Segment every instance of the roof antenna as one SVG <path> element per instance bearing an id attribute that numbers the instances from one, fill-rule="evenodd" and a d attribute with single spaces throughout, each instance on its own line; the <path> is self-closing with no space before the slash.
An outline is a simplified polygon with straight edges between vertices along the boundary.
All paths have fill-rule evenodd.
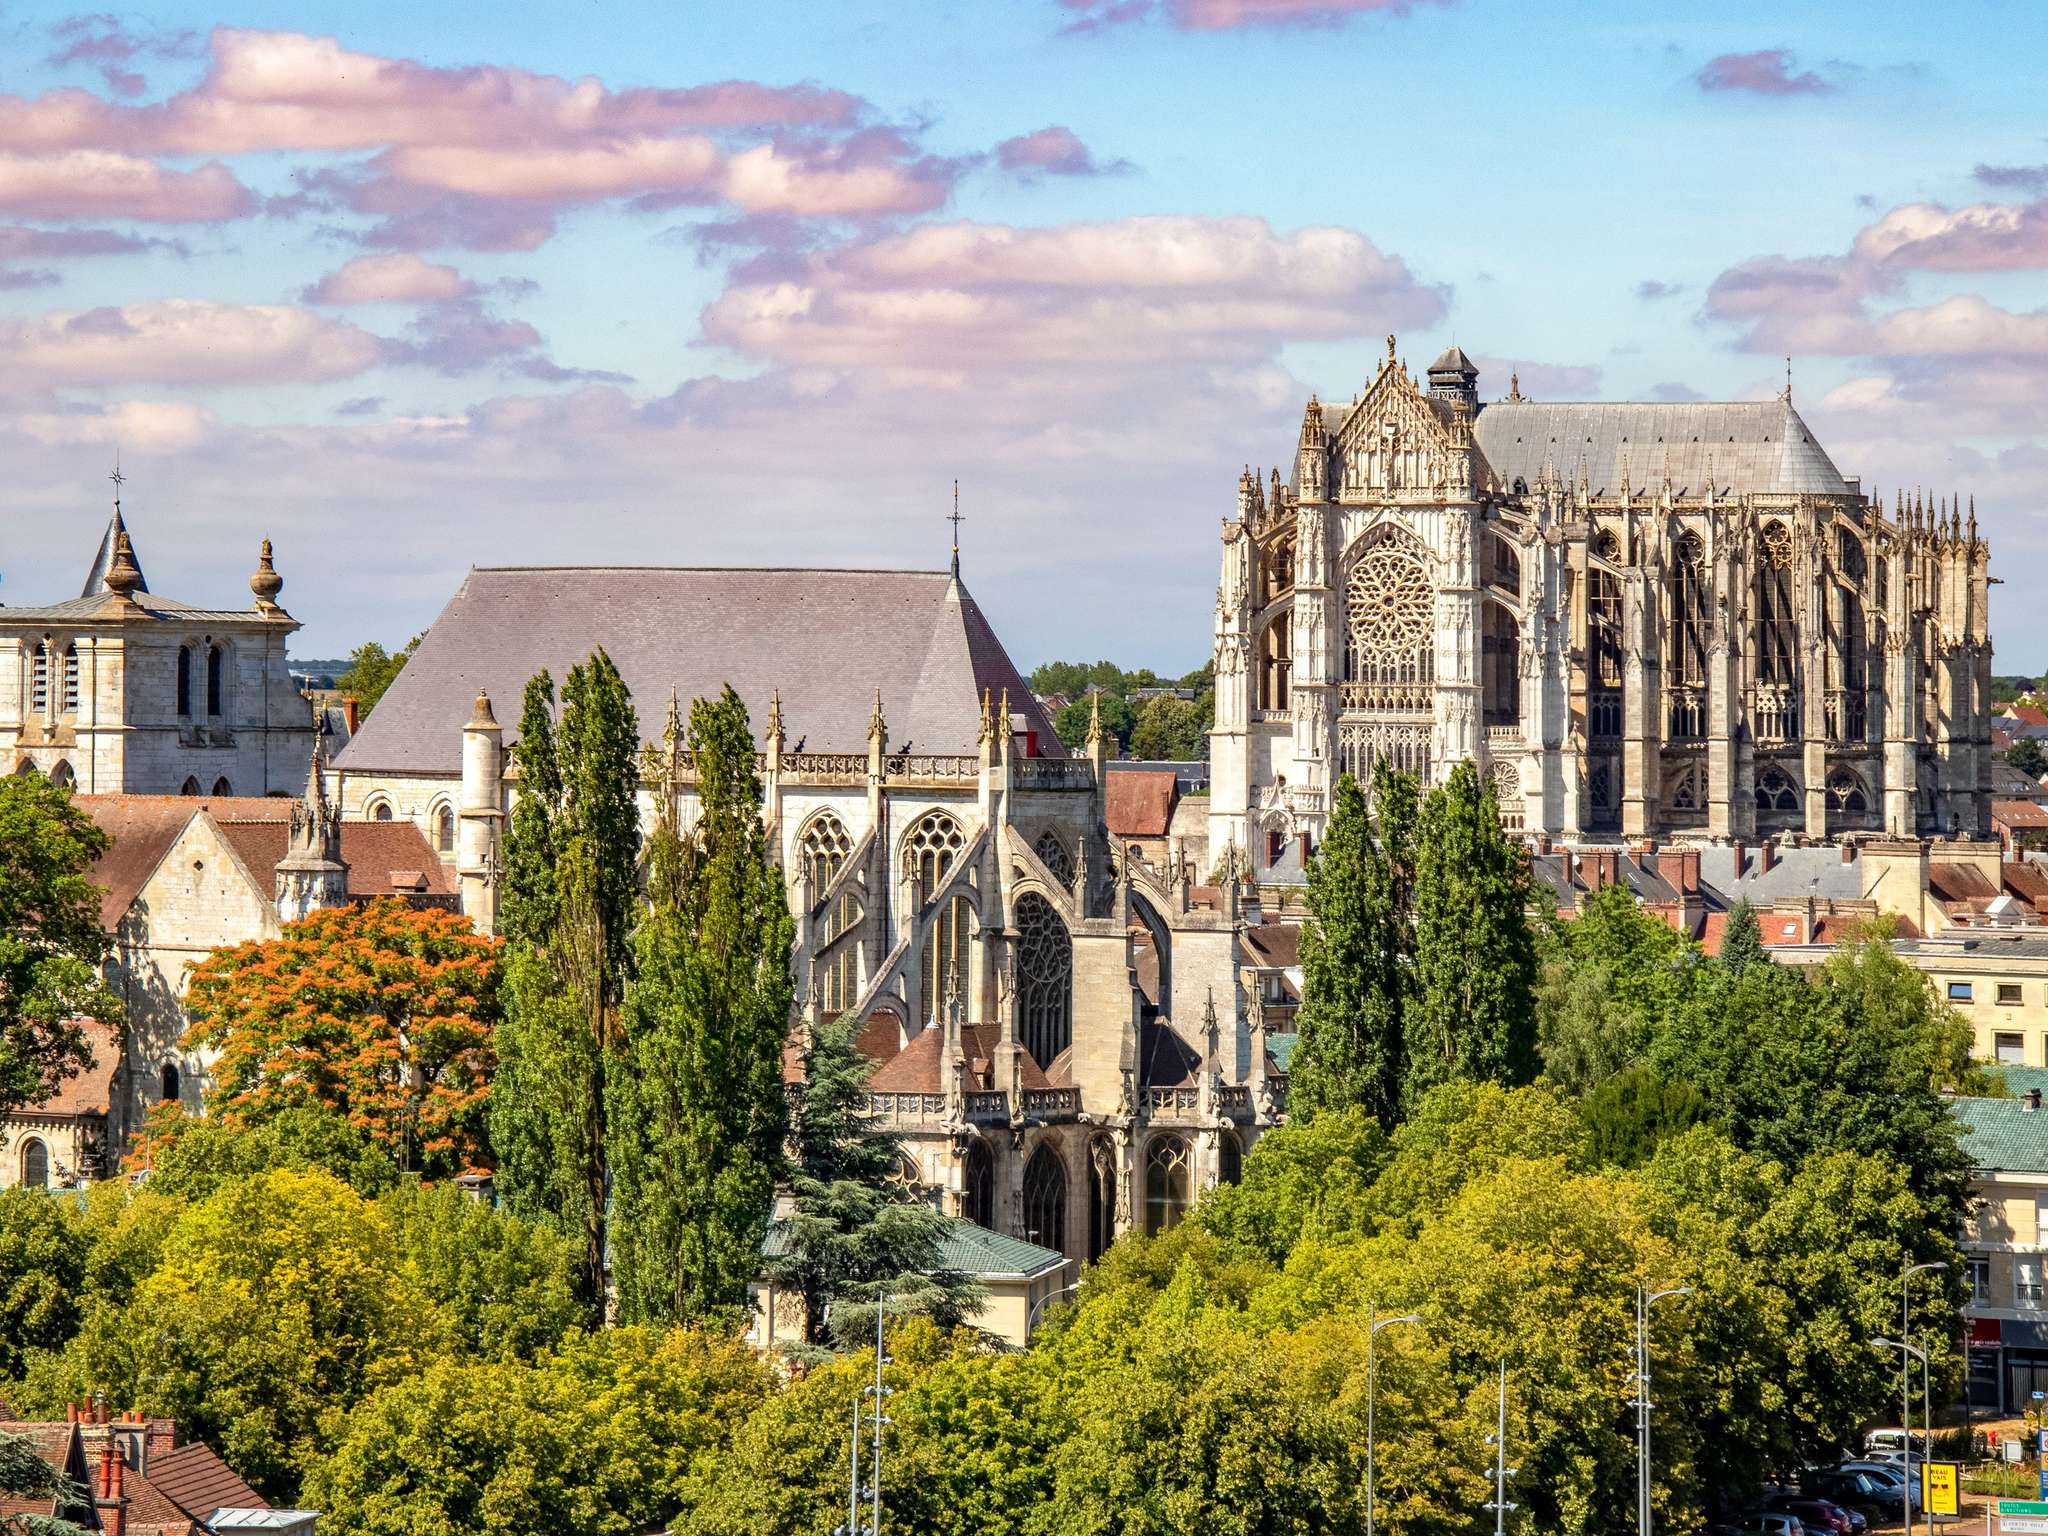
<path id="1" fill-rule="evenodd" d="M 959 524 L 963 519 L 959 509 L 958 479 L 954 478 L 952 489 L 952 511 L 947 519 L 953 526 L 953 533 L 951 555 L 951 576 L 956 582 L 960 574 Z"/>

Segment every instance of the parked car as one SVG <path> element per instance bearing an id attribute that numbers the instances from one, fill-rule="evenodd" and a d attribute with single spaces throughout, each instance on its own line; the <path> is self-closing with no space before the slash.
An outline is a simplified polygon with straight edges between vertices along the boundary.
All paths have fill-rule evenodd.
<path id="1" fill-rule="evenodd" d="M 1882 1460 L 1872 1457 L 1845 1461 L 1838 1466 L 1837 1471 L 1859 1473 L 1885 1481 L 1897 1489 L 1901 1498 L 1910 1498 L 1916 1511 L 1921 1507 L 1918 1479 L 1919 1464 L 1916 1458 L 1910 1467 L 1903 1461 Z"/>
<path id="2" fill-rule="evenodd" d="M 1866 1453 L 1878 1453 L 1901 1454 L 1915 1443 L 1904 1429 L 1882 1428 L 1869 1431 L 1865 1436 L 1864 1447 Z"/>
<path id="3" fill-rule="evenodd" d="M 1863 1507 L 1887 1521 L 1901 1518 L 1905 1493 L 1903 1480 L 1891 1478 L 1877 1472 L 1844 1467 L 1811 1471 L 1801 1476 L 1801 1492 L 1830 1501 L 1852 1511 Z"/>
<path id="4" fill-rule="evenodd" d="M 1830 1536 L 1827 1532 L 1811 1532 L 1797 1516 L 1783 1511 L 1759 1510 L 1737 1516 L 1721 1525 L 1710 1527 L 1710 1536 Z"/>
<path id="5" fill-rule="evenodd" d="M 1799 1494 L 1779 1494 L 1766 1498 L 1763 1508 L 1795 1515 L 1810 1530 L 1825 1536 L 1863 1536 L 1869 1527 L 1866 1519 L 1824 1498 L 1806 1497 Z"/>

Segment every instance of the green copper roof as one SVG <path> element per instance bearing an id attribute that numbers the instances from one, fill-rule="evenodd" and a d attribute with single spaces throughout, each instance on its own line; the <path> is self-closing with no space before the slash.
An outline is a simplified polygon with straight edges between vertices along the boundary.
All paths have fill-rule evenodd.
<path id="1" fill-rule="evenodd" d="M 1974 1168 L 1985 1171 L 2048 1174 L 2048 1109 L 2029 1111 L 2023 1108 L 2021 1099 L 1958 1098 L 1950 1101 L 1950 1108 L 1964 1128 L 1963 1146 Z M 2048 1079 L 2048 1073 L 2036 1071 L 2035 1075 Z M 2017 1091 L 2025 1091 L 2021 1085 L 2014 1084 Z"/>
<path id="2" fill-rule="evenodd" d="M 1061 1253 L 1015 1236 L 997 1233 L 966 1219 L 949 1220 L 941 1238 L 937 1268 L 987 1279 L 1003 1277 L 1035 1278 L 1060 1267 L 1067 1261 Z M 779 1218 L 771 1223 L 762 1247 L 763 1258 L 780 1258 L 786 1251 L 788 1224 Z"/>
<path id="3" fill-rule="evenodd" d="M 1289 1072 L 1291 1060 L 1298 1044 L 1299 1037 L 1297 1033 L 1269 1033 L 1266 1040 L 1268 1054 L 1276 1070 L 1283 1073 Z"/>

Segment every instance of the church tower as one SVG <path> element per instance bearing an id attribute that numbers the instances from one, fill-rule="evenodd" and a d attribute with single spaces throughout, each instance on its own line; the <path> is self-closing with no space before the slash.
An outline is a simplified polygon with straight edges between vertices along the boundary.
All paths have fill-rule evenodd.
<path id="1" fill-rule="evenodd" d="M 340 808 L 326 797 L 322 760 L 317 745 L 313 751 L 304 798 L 292 806 L 289 849 L 276 868 L 276 898 L 281 922 L 292 922 L 319 908 L 336 907 L 346 904 L 346 865 L 342 857 Z"/>

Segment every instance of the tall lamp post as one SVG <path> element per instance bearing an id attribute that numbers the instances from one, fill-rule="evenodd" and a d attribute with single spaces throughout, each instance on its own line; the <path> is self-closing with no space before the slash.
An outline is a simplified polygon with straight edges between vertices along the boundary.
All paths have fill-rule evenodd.
<path id="1" fill-rule="evenodd" d="M 1368 1318 L 1367 1462 L 1366 1475 L 1366 1536 L 1374 1536 L 1376 1508 L 1375 1420 L 1376 1368 L 1376 1336 L 1382 1328 L 1405 1323 L 1420 1323 L 1419 1314 L 1405 1314 L 1382 1319 L 1377 1318 L 1373 1305 L 1369 1303 Z"/>
<path id="2" fill-rule="evenodd" d="M 1917 1273 L 1946 1271 L 1949 1266 L 1945 1262 L 1903 1263 L 1901 1281 L 1901 1351 L 1902 1433 L 1909 1477 L 1913 1475 L 1913 1449 L 1910 1428 L 1910 1359 L 1908 1353 L 1910 1346 L 1904 1343 L 1912 1333 L 1910 1318 L 1910 1281 Z M 1904 1536 L 1911 1536 L 1910 1488 L 1906 1503 Z M 1920 1459 L 1923 1466 L 1927 1458 L 1927 1447 L 1923 1443 Z"/>
<path id="3" fill-rule="evenodd" d="M 1923 1367 L 1923 1386 L 1925 1415 L 1931 1419 L 1931 1365 L 1927 1353 L 1908 1342 L 1879 1337 L 1871 1339 L 1872 1347 L 1882 1350 L 1897 1349 L 1902 1352 L 1902 1372 L 1906 1373 L 1909 1384 L 1910 1362 L 1916 1358 Z M 1903 1511 L 1906 1533 L 1910 1536 L 1912 1504 L 1916 1492 L 1924 1493 L 1926 1477 L 1927 1453 L 1924 1444 L 1916 1473 L 1911 1443 L 1910 1425 L 1901 1427 L 1906 1439 L 1908 1486 L 1905 1492 Z M 1930 1513 L 1927 1522 L 1931 1530 L 1933 1520 Z M 1913 1482 L 1916 1474 L 1919 1480 L 1917 1489 Z M 1909 1412 L 1910 1396 L 1905 1400 Z"/>
<path id="4" fill-rule="evenodd" d="M 1651 1308 L 1657 1301 L 1693 1293 L 1691 1287 L 1675 1287 L 1651 1293 L 1645 1286 L 1638 1286 L 1637 1293 L 1636 1369 L 1639 1455 L 1638 1519 L 1639 1536 L 1651 1536 L 1653 1520 L 1651 1490 L 1651 1408 L 1649 1326 Z"/>

